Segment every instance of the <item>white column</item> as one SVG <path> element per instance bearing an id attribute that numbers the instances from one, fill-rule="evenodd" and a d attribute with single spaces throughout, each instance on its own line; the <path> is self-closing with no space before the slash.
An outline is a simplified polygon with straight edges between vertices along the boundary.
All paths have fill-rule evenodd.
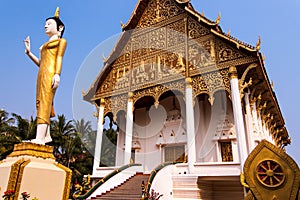
<path id="1" fill-rule="evenodd" d="M 237 138 L 239 153 L 240 162 L 241 166 L 241 170 L 243 170 L 244 163 L 248 155 L 247 152 L 247 148 L 245 132 L 243 114 L 242 109 L 241 98 L 239 88 L 238 76 L 237 72 L 236 67 L 230 67 L 229 70 L 231 88 L 232 98 L 233 112 L 234 116 L 235 126 Z"/>
<path id="2" fill-rule="evenodd" d="M 186 114 L 187 142 L 188 160 L 189 172 L 191 173 L 193 166 L 196 161 L 196 155 L 195 136 L 194 116 L 194 112 L 193 105 L 194 105 L 193 100 L 192 79 L 190 78 L 186 78 L 186 90 L 185 94 L 186 104 Z"/>
<path id="3" fill-rule="evenodd" d="M 124 160 L 124 164 L 130 164 L 131 154 L 132 144 L 133 126 L 133 98 L 132 100 L 133 93 L 129 92 L 128 97 L 127 109 L 126 122 L 126 128 L 125 143 Z"/>
<path id="4" fill-rule="evenodd" d="M 253 123 L 251 110 L 249 98 L 249 92 L 246 92 L 244 97 L 245 103 L 246 112 L 247 132 L 247 136 L 249 148 L 249 152 L 251 152 L 255 147 L 254 135 L 253 130 Z"/>
<path id="5" fill-rule="evenodd" d="M 96 174 L 96 171 L 99 166 L 100 166 L 101 154 L 102 141 L 103 131 L 103 127 L 104 113 L 104 109 L 105 103 L 104 99 L 101 99 L 100 101 L 100 105 L 98 118 L 97 133 L 96 137 L 95 150 L 93 166 L 93 174 Z"/>

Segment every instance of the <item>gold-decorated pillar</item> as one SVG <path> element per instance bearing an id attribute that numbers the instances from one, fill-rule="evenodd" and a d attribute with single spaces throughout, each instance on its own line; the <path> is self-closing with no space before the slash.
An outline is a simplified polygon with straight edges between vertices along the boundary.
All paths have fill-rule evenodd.
<path id="1" fill-rule="evenodd" d="M 192 84 L 192 80 L 189 76 L 189 78 L 186 78 L 186 87 L 185 91 L 186 105 L 186 115 L 187 141 L 188 161 L 189 172 L 191 173 L 193 171 L 193 167 L 196 161 L 196 153 L 195 134 L 194 116 L 194 112 L 193 105 L 194 105 L 193 100 L 193 93 Z"/>
<path id="2" fill-rule="evenodd" d="M 236 132 L 238 145 L 239 155 L 240 160 L 241 170 L 243 169 L 244 163 L 247 157 L 247 145 L 246 140 L 244 123 L 242 107 L 241 101 L 241 97 L 239 87 L 238 75 L 237 70 L 235 66 L 231 66 L 229 69 L 230 82 L 231 90 L 232 102 L 234 118 Z"/>
<path id="3" fill-rule="evenodd" d="M 97 167 L 98 169 L 100 167 L 101 155 L 102 140 L 103 134 L 103 128 L 104 114 L 105 100 L 102 98 L 101 97 L 100 103 L 98 119 L 97 133 L 95 146 L 95 150 L 93 166 L 93 175 L 95 175 L 97 171 Z"/>
<path id="4" fill-rule="evenodd" d="M 133 108 L 134 110 L 133 103 L 133 93 L 131 92 L 129 92 L 128 95 L 127 109 L 126 120 L 126 128 L 125 143 L 124 160 L 124 164 L 130 164 L 131 156 L 132 143 L 133 127 Z"/>

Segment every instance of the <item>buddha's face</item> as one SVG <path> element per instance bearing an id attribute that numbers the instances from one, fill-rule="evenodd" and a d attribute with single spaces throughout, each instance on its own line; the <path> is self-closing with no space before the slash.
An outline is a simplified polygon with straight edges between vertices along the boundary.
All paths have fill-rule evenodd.
<path id="1" fill-rule="evenodd" d="M 55 20 L 53 19 L 48 19 L 45 24 L 45 33 L 50 37 L 56 34 L 58 34 L 57 25 Z"/>

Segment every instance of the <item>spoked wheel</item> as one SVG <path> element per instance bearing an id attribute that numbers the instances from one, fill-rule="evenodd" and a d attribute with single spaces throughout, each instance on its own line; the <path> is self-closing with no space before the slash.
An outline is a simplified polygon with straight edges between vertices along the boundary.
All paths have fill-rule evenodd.
<path id="1" fill-rule="evenodd" d="M 285 175 L 283 170 L 281 166 L 276 162 L 272 160 L 264 160 L 266 161 L 262 161 L 257 167 L 257 177 L 261 184 L 268 187 L 277 187 L 281 185 L 284 181 L 285 179 Z"/>

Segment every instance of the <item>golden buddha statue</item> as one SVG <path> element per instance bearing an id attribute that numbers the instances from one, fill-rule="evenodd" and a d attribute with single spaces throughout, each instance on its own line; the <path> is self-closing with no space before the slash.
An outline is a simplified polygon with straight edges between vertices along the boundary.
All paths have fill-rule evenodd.
<path id="1" fill-rule="evenodd" d="M 37 79 L 36 92 L 37 125 L 36 139 L 32 140 L 31 142 L 40 144 L 44 144 L 52 141 L 50 134 L 50 118 L 55 116 L 53 105 L 53 101 L 56 90 L 58 88 L 60 81 L 60 75 L 62 67 L 62 60 L 66 47 L 66 40 L 62 38 L 65 27 L 63 23 L 59 17 L 59 8 L 57 8 L 54 17 L 46 18 L 45 29 L 45 34 L 49 37 L 49 41 L 43 44 L 40 50 L 40 58 L 36 57 L 30 50 L 30 40 L 29 36 L 24 40 L 25 48 L 25 52 L 34 63 L 39 67 Z"/>

